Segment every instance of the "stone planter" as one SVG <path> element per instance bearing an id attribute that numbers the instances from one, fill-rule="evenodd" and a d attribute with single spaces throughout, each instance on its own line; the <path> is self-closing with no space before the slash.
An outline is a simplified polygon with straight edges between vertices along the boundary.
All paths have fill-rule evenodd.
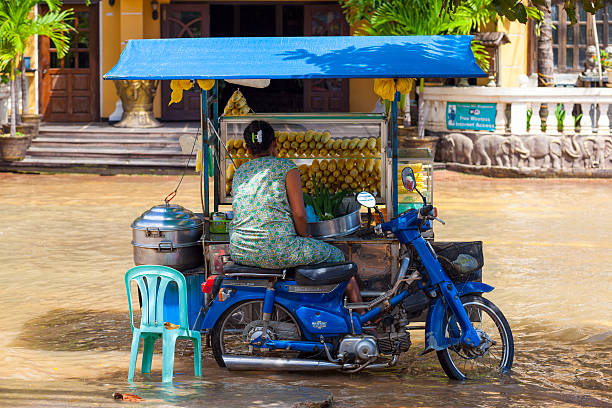
<path id="1" fill-rule="evenodd" d="M 418 138 L 417 133 L 417 126 L 409 127 L 402 127 L 404 126 L 398 128 L 398 146 L 400 149 L 405 148 L 429 148 L 432 153 L 432 157 L 435 157 L 436 149 L 439 139 L 439 137 L 435 136 L 426 136 L 423 138 Z"/>
<path id="2" fill-rule="evenodd" d="M 36 138 L 38 136 L 39 132 L 39 127 L 41 119 L 41 115 L 35 114 L 22 114 L 21 116 L 22 122 L 23 124 L 28 125 L 33 125 L 32 136 L 31 134 L 32 138 Z"/>
<path id="3" fill-rule="evenodd" d="M 114 83 L 118 94 L 121 100 L 124 112 L 120 121 L 112 126 L 118 127 L 145 128 L 161 127 L 161 123 L 155 119 L 153 112 L 153 102 L 159 81 L 157 80 L 115 80 Z"/>
<path id="4" fill-rule="evenodd" d="M 28 146 L 28 137 L 20 137 L 0 136 L 0 160 L 10 162 L 23 160 L 26 154 Z"/>
<path id="5" fill-rule="evenodd" d="M 30 123 L 23 123 L 16 126 L 16 132 L 24 134 L 27 141 L 27 147 L 30 147 L 33 137 L 34 137 L 35 125 Z M 10 134 L 10 124 L 3 124 L 2 129 L 4 134 Z"/>

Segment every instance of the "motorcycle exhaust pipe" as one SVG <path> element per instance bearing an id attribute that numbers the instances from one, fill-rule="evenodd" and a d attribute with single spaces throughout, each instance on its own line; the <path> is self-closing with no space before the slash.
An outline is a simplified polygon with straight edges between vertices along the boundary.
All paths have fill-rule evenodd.
<path id="1" fill-rule="evenodd" d="M 293 371 L 315 371 L 334 370 L 343 369 L 342 365 L 324 361 L 279 358 L 249 357 L 223 355 L 223 359 L 228 370 L 270 370 Z"/>

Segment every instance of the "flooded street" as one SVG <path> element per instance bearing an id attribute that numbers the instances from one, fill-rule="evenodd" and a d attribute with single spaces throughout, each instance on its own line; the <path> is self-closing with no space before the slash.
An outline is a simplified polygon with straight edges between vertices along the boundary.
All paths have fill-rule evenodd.
<path id="1" fill-rule="evenodd" d="M 152 378 L 143 382 L 138 370 L 134 387 L 126 383 L 131 336 L 123 276 L 133 264 L 130 223 L 144 211 L 157 204 L 177 185 L 177 176 L 16 175 L 0 173 L 0 311 L 0 406 L 117 406 L 110 396 L 116 391 L 138 393 L 151 406 L 290 406 L 297 393 L 312 395 L 322 391 L 331 393 L 337 407 L 419 406 L 512 407 L 612 406 L 612 182 L 608 180 L 497 180 L 440 171 L 436 176 L 434 202 L 447 226 L 435 225 L 437 240 L 484 240 L 485 257 L 483 281 L 497 288 L 486 296 L 498 305 L 507 317 L 515 337 L 515 361 L 512 374 L 497 381 L 458 383 L 447 380 L 434 354 L 420 356 L 423 333 L 413 332 L 413 350 L 394 369 L 356 374 L 232 373 L 219 369 L 206 348 L 202 381 L 193 378 L 192 355 L 177 356 L 175 385 L 160 385 L 161 357 L 155 356 Z M 174 202 L 200 213 L 201 209 L 197 177 L 186 177 Z M 241 389 L 247 397 L 237 403 Z"/>

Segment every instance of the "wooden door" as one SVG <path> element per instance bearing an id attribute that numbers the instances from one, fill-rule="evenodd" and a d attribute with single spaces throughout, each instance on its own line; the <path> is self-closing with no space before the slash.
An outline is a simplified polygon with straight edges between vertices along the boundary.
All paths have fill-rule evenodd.
<path id="1" fill-rule="evenodd" d="M 171 4 L 162 4 L 162 10 L 161 33 L 162 38 L 189 38 L 208 37 L 210 33 L 209 8 L 209 4 Z M 183 92 L 182 102 L 168 106 L 171 94 L 170 81 L 162 81 L 162 120 L 200 120 L 200 89 Z"/>
<path id="2" fill-rule="evenodd" d="M 40 109 L 43 121 L 58 122 L 86 122 L 99 120 L 99 71 L 98 58 L 99 54 L 98 27 L 98 4 L 89 6 L 81 5 L 64 6 L 64 8 L 73 8 L 75 16 L 74 26 L 77 31 L 70 34 L 71 40 L 69 53 L 62 59 L 58 59 L 55 46 L 47 36 L 39 36 L 39 49 Z"/>
<path id="3" fill-rule="evenodd" d="M 349 109 L 349 83 L 348 79 L 317 79 L 313 80 L 304 80 L 304 110 L 307 112 L 347 112 Z M 306 5 L 304 11 L 304 36 L 334 36 L 349 35 L 349 27 L 339 5 L 335 4 L 324 4 L 320 5 Z"/>

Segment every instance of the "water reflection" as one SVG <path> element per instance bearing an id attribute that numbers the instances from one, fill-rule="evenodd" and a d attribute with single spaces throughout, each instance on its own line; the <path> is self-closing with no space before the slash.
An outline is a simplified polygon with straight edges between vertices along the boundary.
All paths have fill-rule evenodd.
<path id="1" fill-rule="evenodd" d="M 437 174 L 435 200 L 446 226 L 436 226 L 436 237 L 441 240 L 483 240 L 485 245 L 484 281 L 498 288 L 489 297 L 502 308 L 515 333 L 516 353 L 513 375 L 496 381 L 462 384 L 447 381 L 434 355 L 419 356 L 422 345 L 421 333 L 413 333 L 414 347 L 398 367 L 391 370 L 354 375 L 291 373 L 231 373 L 218 368 L 207 351 L 203 366 L 203 382 L 194 379 L 190 345 L 178 345 L 177 376 L 172 389 L 160 385 L 161 355 L 154 355 L 153 376 L 138 379 L 132 388 L 126 383 L 130 336 L 123 275 L 132 265 L 130 222 L 145 210 L 158 203 L 176 186 L 176 177 L 157 176 L 27 175 L 0 174 L 0 311 L 0 328 L 0 404 L 38 406 L 40 401 L 57 400 L 57 406 L 117 405 L 110 397 L 114 391 L 133 392 L 145 397 L 150 404 L 179 406 L 202 405 L 209 390 L 230 394 L 242 389 L 252 405 L 283 403 L 282 395 L 295 395 L 301 387 L 314 387 L 333 393 L 337 406 L 436 406 L 445 404 L 471 406 L 610 406 L 609 384 L 612 373 L 611 271 L 612 183 L 604 180 L 494 180 L 441 172 Z M 175 202 L 196 211 L 200 207 L 197 178 L 187 177 Z M 256 398 L 269 392 L 272 399 Z M 247 393 L 250 383 L 256 388 L 251 394 Z"/>

